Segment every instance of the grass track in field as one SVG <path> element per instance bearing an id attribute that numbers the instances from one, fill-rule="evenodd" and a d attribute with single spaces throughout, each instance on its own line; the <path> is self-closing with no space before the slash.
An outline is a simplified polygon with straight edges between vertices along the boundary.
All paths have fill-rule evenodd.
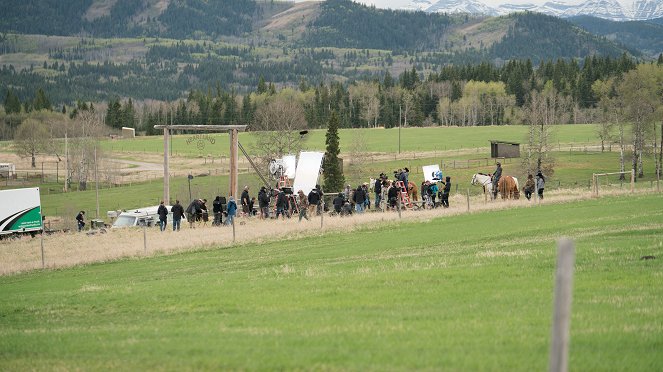
<path id="1" fill-rule="evenodd" d="M 577 251 L 571 341 L 570 370 L 660 370 L 663 366 L 663 295 L 663 233 L 663 199 L 657 195 L 611 198 L 440 218 L 422 223 L 408 223 L 362 228 L 347 234 L 335 234 L 137 260 L 130 260 L 0 278 L 0 359 L 6 369 L 100 369 L 321 369 L 344 370 L 541 370 L 547 367 L 555 258 L 555 239 L 563 234 L 576 239 Z M 641 255 L 657 255 L 655 260 L 641 261 Z"/>

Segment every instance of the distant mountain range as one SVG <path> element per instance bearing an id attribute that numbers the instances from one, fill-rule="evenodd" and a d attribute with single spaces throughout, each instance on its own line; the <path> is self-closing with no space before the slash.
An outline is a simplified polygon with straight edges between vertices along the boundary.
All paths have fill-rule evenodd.
<path id="1" fill-rule="evenodd" d="M 572 3 L 560 1 L 550 1 L 541 5 L 531 4 L 504 4 L 493 8 L 480 1 L 474 0 L 411 0 L 411 2 L 403 9 L 420 10 L 431 13 L 465 13 L 479 15 L 498 16 L 520 11 L 530 11 L 565 18 L 575 17 L 584 15 L 617 21 L 651 20 L 663 17 L 663 0 L 636 0 L 630 3 L 625 3 L 615 0 L 589 0 L 578 3 Z"/>

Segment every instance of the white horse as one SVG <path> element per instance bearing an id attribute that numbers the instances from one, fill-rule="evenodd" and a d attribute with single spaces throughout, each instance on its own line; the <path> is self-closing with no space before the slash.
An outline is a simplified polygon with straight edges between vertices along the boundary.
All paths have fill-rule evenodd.
<path id="1" fill-rule="evenodd" d="M 496 197 L 496 194 L 493 194 L 493 188 L 492 177 L 493 176 L 481 173 L 476 173 L 478 174 L 474 174 L 471 183 L 473 185 L 480 185 L 484 187 L 484 192 L 488 192 L 492 197 Z M 513 187 L 505 187 L 506 193 L 501 198 L 511 198 L 512 196 L 518 200 L 518 196 L 519 185 L 518 181 L 516 177 L 508 176 L 503 176 L 505 181 L 509 181 L 505 177 L 510 177 L 514 183 Z M 499 180 L 502 182 L 502 179 Z"/>
<path id="2" fill-rule="evenodd" d="M 471 183 L 473 185 L 478 185 L 483 186 L 484 190 L 484 192 L 488 192 L 491 196 L 492 198 L 492 190 L 493 188 L 492 179 L 491 175 L 489 175 L 481 173 L 478 173 L 473 175 Z"/>

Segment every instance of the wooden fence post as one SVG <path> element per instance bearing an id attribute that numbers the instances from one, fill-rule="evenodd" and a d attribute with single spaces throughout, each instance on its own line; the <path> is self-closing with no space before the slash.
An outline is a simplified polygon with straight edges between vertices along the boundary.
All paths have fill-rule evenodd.
<path id="1" fill-rule="evenodd" d="M 468 187 L 467 192 L 467 210 L 469 213 L 470 209 L 470 191 Z"/>
<path id="2" fill-rule="evenodd" d="M 554 294 L 554 308 L 552 330 L 551 350 L 549 364 L 549 371 L 554 372 L 564 372 L 568 371 L 568 352 L 570 336 L 569 333 L 571 314 L 573 273 L 575 255 L 574 248 L 574 242 L 568 238 L 563 238 L 558 241 L 558 252 Z"/>
<path id="3" fill-rule="evenodd" d="M 635 181 L 635 169 L 632 169 L 631 172 L 631 193 L 635 192 L 634 191 Z"/>

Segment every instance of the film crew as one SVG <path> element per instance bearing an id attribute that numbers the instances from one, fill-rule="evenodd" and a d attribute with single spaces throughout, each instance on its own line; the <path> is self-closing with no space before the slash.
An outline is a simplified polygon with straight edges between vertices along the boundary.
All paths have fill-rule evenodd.
<path id="1" fill-rule="evenodd" d="M 526 198 L 528 200 L 530 200 L 535 188 L 535 182 L 532 174 L 528 174 L 523 190 Z"/>
<path id="2" fill-rule="evenodd" d="M 77 215 L 75 218 L 77 222 L 78 231 L 80 232 L 80 231 L 84 230 L 85 224 L 85 211 L 83 211 L 81 210 Z"/>
<path id="3" fill-rule="evenodd" d="M 341 215 L 342 216 L 348 216 L 352 215 L 352 206 L 349 200 L 345 200 L 345 201 L 342 208 Z"/>
<path id="4" fill-rule="evenodd" d="M 249 190 L 249 186 L 245 186 L 240 198 L 241 203 L 242 207 L 242 211 L 244 216 L 249 216 L 250 214 L 249 204 L 250 202 Z"/>
<path id="5" fill-rule="evenodd" d="M 545 178 L 540 170 L 539 170 L 537 174 L 537 184 L 536 182 L 538 193 L 538 197 L 543 200 L 543 196 L 545 184 Z"/>
<path id="6" fill-rule="evenodd" d="M 451 185 L 450 176 L 446 176 L 446 181 L 441 182 L 445 185 L 441 196 L 441 203 L 444 208 L 448 208 L 449 206 L 449 196 L 451 188 Z"/>
<path id="7" fill-rule="evenodd" d="M 339 192 L 337 196 L 332 201 L 334 209 L 335 212 L 340 215 L 341 213 L 342 208 L 344 204 L 345 200 L 343 193 Z"/>
<path id="8" fill-rule="evenodd" d="M 359 185 L 355 191 L 353 196 L 353 200 L 355 204 L 355 211 L 358 213 L 363 213 L 364 211 L 364 207 L 365 199 L 366 195 L 362 185 Z"/>
<path id="9" fill-rule="evenodd" d="M 299 222 L 301 222 L 303 217 L 304 218 L 308 221 L 309 219 L 307 215 L 307 211 L 309 206 L 308 199 L 308 197 L 304 194 L 303 190 L 299 190 L 298 193 L 298 198 L 299 218 Z"/>
<path id="10" fill-rule="evenodd" d="M 201 200 L 199 200 L 201 209 L 199 221 L 202 221 L 203 225 L 206 226 L 208 221 L 209 221 L 209 217 L 208 208 L 206 204 L 207 202 L 206 198 Z"/>
<path id="11" fill-rule="evenodd" d="M 164 206 L 164 201 L 162 200 L 158 208 L 157 213 L 159 216 L 160 231 L 162 232 L 165 231 L 167 224 L 168 209 Z"/>
<path id="12" fill-rule="evenodd" d="M 185 210 L 186 214 L 186 217 L 190 225 L 190 228 L 195 228 L 194 224 L 196 221 L 199 215 L 202 214 L 201 203 L 198 199 L 194 199 Z"/>
<path id="13" fill-rule="evenodd" d="M 388 202 L 388 206 L 392 209 L 395 209 L 397 206 L 400 189 L 396 186 L 395 182 L 391 182 L 389 185 L 387 193 Z"/>
<path id="14" fill-rule="evenodd" d="M 502 170 L 501 163 L 497 161 L 496 165 L 496 169 L 493 173 L 492 177 L 493 189 L 493 198 L 495 199 L 497 198 L 498 190 L 498 182 L 502 175 Z"/>
<path id="15" fill-rule="evenodd" d="M 213 202 L 213 209 L 214 217 L 213 226 L 220 226 L 222 222 L 222 217 L 223 215 L 222 210 L 222 206 L 221 197 L 217 195 Z"/>
<path id="16" fill-rule="evenodd" d="M 232 225 L 234 221 L 234 218 L 237 212 L 237 205 L 235 201 L 234 196 L 229 196 L 229 201 L 227 205 L 227 214 L 226 225 Z"/>
<path id="17" fill-rule="evenodd" d="M 276 218 L 277 220 L 280 214 L 283 220 L 284 218 L 285 220 L 285 215 L 287 204 L 287 199 L 288 199 L 284 191 L 283 190 L 279 190 L 277 195 L 276 198 Z"/>
<path id="18" fill-rule="evenodd" d="M 434 208 L 437 207 L 436 202 L 436 197 L 438 193 L 439 189 L 437 183 L 435 182 L 431 182 L 429 186 L 427 191 L 429 196 L 430 196 L 432 205 Z"/>
<path id="19" fill-rule="evenodd" d="M 363 192 L 364 190 L 364 195 L 365 199 L 364 204 L 364 210 L 370 209 L 371 204 L 370 199 L 370 194 L 368 188 L 368 183 L 363 183 L 362 187 L 361 185 Z"/>
<path id="20" fill-rule="evenodd" d="M 263 186 L 260 190 L 258 196 L 258 200 L 260 211 L 260 215 L 262 219 L 268 219 L 269 217 L 269 210 L 270 196 L 265 187 Z"/>
<path id="21" fill-rule="evenodd" d="M 173 231 L 180 231 L 181 220 L 185 213 L 185 212 L 179 200 L 176 200 L 176 201 L 175 205 L 171 207 L 171 211 L 173 215 Z"/>
<path id="22" fill-rule="evenodd" d="M 313 188 L 309 193 L 308 196 L 309 210 L 311 217 L 315 216 L 318 208 L 318 204 L 320 203 L 320 196 L 319 192 L 317 188 Z M 318 186 L 320 185 L 315 185 Z"/>
<path id="23" fill-rule="evenodd" d="M 382 173 L 381 173 L 378 179 L 376 179 L 373 186 L 375 195 L 375 199 L 374 205 L 376 209 L 380 208 L 381 199 L 382 187 L 383 178 L 384 174 Z"/>
<path id="24" fill-rule="evenodd" d="M 249 203 L 249 215 L 251 216 L 255 216 L 256 214 L 256 212 L 254 208 L 256 200 L 256 198 L 254 197 L 252 197 Z"/>
<path id="25" fill-rule="evenodd" d="M 352 196 L 352 192 L 351 185 L 347 184 L 345 188 L 343 193 L 346 200 L 351 200 Z"/>

